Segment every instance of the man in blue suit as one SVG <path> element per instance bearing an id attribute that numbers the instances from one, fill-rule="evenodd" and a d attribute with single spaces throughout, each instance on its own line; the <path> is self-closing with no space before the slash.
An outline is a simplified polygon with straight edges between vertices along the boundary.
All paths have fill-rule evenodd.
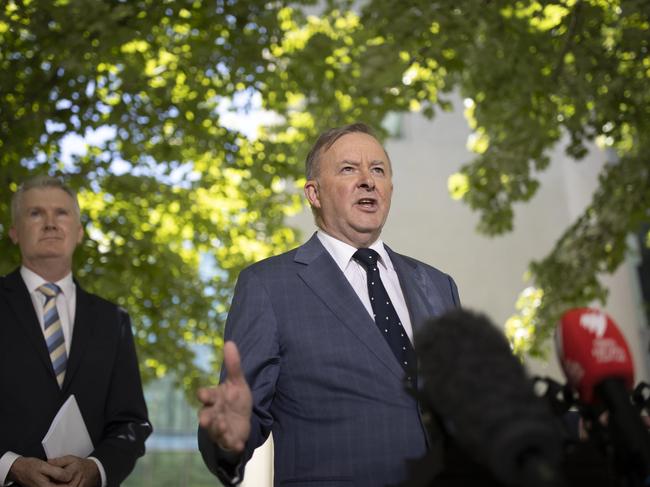
<path id="1" fill-rule="evenodd" d="M 272 431 L 275 445 L 274 465 L 275 485 L 298 487 L 375 487 L 398 483 L 407 477 L 407 459 L 418 459 L 429 450 L 440 451 L 441 435 L 427 435 L 417 401 L 404 385 L 415 377 L 412 333 L 428 319 L 460 305 L 456 286 L 451 277 L 432 267 L 392 251 L 379 238 L 388 214 L 392 195 L 392 168 L 388 155 L 367 125 L 354 124 L 322 133 L 307 157 L 305 194 L 311 206 L 319 230 L 308 242 L 296 249 L 252 265 L 240 274 L 226 325 L 223 368 L 220 386 L 199 390 L 198 396 L 203 405 L 199 415 L 199 446 L 207 466 L 228 486 L 240 482 L 246 462 Z M 364 253 L 376 264 L 366 263 Z M 377 284 L 383 294 L 376 294 Z"/>

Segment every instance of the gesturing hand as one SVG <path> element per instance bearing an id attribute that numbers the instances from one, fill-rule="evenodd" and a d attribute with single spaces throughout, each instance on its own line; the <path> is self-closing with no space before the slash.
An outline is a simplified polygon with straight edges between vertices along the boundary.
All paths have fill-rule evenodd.
<path id="1" fill-rule="evenodd" d="M 224 363 L 226 370 L 226 379 L 219 386 L 199 389 L 196 396 L 204 404 L 199 413 L 199 423 L 208 433 L 212 441 L 216 443 L 220 448 L 238 453 L 242 452 L 251 430 L 252 394 L 241 369 L 240 356 L 237 348 L 233 341 L 229 341 L 224 344 Z"/>

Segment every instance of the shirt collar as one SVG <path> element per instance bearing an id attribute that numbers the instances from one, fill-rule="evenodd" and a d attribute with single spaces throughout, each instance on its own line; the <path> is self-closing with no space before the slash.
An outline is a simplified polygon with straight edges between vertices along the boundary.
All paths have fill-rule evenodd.
<path id="1" fill-rule="evenodd" d="M 353 255 L 358 249 L 342 241 L 335 238 L 321 230 L 317 230 L 317 236 L 320 241 L 328 252 L 333 258 L 341 270 L 344 272 L 352 260 Z M 381 239 L 378 239 L 368 247 L 378 252 L 379 256 L 379 262 L 384 268 L 392 270 L 393 266 L 383 243 Z"/>
<path id="2" fill-rule="evenodd" d="M 34 293 L 42 285 L 48 282 L 36 273 L 24 266 L 21 266 L 20 272 L 23 280 L 30 294 Z M 62 290 L 63 295 L 69 297 L 73 294 L 75 285 L 72 276 L 71 272 L 64 277 L 54 283 Z"/>

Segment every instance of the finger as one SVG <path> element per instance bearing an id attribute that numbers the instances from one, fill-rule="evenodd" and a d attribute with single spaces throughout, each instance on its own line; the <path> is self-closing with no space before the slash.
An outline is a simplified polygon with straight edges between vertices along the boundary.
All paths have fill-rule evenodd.
<path id="1" fill-rule="evenodd" d="M 206 408 L 204 408 L 199 411 L 198 419 L 199 417 L 199 425 L 203 428 L 208 428 L 212 429 L 212 425 L 214 418 L 214 416 L 210 410 Z"/>
<path id="2" fill-rule="evenodd" d="M 227 341 L 224 345 L 223 354 L 224 352 L 224 363 L 227 373 L 227 379 L 234 383 L 246 382 L 241 367 L 241 361 L 239 352 L 237 347 L 233 341 Z"/>
<path id="3" fill-rule="evenodd" d="M 203 404 L 203 408 L 205 409 L 222 410 L 225 393 L 225 384 L 221 384 L 216 386 L 202 388 L 197 391 L 197 397 Z"/>
<path id="4" fill-rule="evenodd" d="M 218 401 L 214 406 L 202 408 L 198 413 L 199 423 L 202 427 L 213 431 L 224 429 L 216 426 L 218 425 L 225 424 L 223 405 L 222 401 Z"/>
<path id="5" fill-rule="evenodd" d="M 224 437 L 226 432 L 227 426 L 226 422 L 221 419 L 222 418 L 206 415 L 202 415 L 199 419 L 199 423 L 202 428 L 206 431 L 213 442 L 220 444 L 224 442 Z"/>
<path id="6" fill-rule="evenodd" d="M 197 396 L 198 400 L 206 406 L 209 406 L 215 403 L 215 387 L 205 387 L 197 389 Z"/>
<path id="7" fill-rule="evenodd" d="M 66 470 L 59 466 L 52 465 L 45 462 L 41 471 L 42 473 L 51 479 L 59 483 L 66 483 L 71 481 L 73 476 L 73 472 Z"/>

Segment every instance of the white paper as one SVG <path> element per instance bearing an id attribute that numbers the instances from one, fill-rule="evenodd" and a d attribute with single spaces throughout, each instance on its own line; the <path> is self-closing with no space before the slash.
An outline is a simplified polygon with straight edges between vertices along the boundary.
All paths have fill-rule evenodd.
<path id="1" fill-rule="evenodd" d="M 42 444 L 48 459 L 56 458 L 68 455 L 73 455 L 81 458 L 85 458 L 92 452 L 94 448 L 84 421 L 74 395 L 71 395 L 61 407 L 52 422 L 48 431 L 42 441 Z"/>

